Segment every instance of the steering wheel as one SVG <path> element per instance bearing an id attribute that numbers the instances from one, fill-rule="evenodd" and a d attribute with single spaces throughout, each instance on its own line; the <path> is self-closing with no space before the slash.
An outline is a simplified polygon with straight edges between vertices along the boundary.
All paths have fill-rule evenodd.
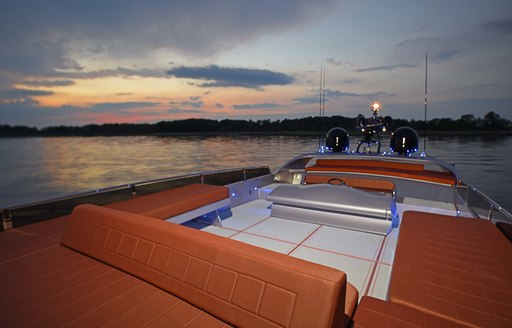
<path id="1" fill-rule="evenodd" d="M 335 185 L 346 185 L 346 184 L 342 179 L 338 178 L 334 177 L 336 178 L 330 178 L 327 182 L 328 184 Z M 338 183 L 333 183 L 333 182 L 337 182 Z"/>

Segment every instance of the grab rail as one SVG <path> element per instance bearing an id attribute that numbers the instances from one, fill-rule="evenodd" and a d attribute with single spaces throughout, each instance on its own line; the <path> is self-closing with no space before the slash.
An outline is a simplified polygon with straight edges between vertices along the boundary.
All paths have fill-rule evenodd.
<path id="1" fill-rule="evenodd" d="M 0 213 L 2 225 L 0 230 L 5 230 L 41 221 L 70 214 L 75 206 L 86 203 L 90 204 L 103 205 L 118 201 L 127 200 L 134 197 L 145 195 L 194 183 L 203 183 L 215 185 L 225 185 L 271 174 L 270 169 L 264 165 L 258 167 L 242 168 L 213 171 L 208 171 L 199 173 L 144 181 L 99 189 L 69 195 L 61 197 L 23 204 L 0 208 Z"/>
<path id="2" fill-rule="evenodd" d="M 512 214 L 498 204 L 478 189 L 470 184 L 464 182 L 460 182 L 457 187 L 457 192 L 465 201 L 470 208 L 478 217 L 492 221 L 494 224 L 500 221 L 508 223 L 512 223 Z"/>

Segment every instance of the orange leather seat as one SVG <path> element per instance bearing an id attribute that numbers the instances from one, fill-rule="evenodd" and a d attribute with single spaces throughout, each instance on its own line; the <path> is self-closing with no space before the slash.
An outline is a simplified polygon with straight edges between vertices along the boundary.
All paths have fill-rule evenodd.
<path id="1" fill-rule="evenodd" d="M 62 237 L 61 243 L 69 247 L 140 278 L 223 321 L 235 326 L 270 327 L 344 327 L 349 320 L 357 299 L 357 292 L 354 287 L 348 289 L 352 299 L 346 310 L 345 301 L 347 294 L 346 275 L 341 271 L 200 231 L 139 215 L 93 205 L 80 205 L 72 213 L 70 225 Z"/>
<path id="2" fill-rule="evenodd" d="M 400 304 L 456 322 L 473 326 L 512 327 L 512 245 L 490 221 L 479 219 L 473 219 L 410 211 L 404 214 L 400 229 L 389 288 L 389 301 Z"/>
<path id="3" fill-rule="evenodd" d="M 347 282 L 346 286 L 345 309 L 345 327 L 349 327 L 355 312 L 358 306 L 359 293 L 358 291 L 351 283 Z"/>
<path id="4" fill-rule="evenodd" d="M 382 327 L 423 328 L 440 328 L 463 327 L 468 327 L 468 326 L 425 313 L 421 311 L 408 307 L 388 302 L 367 296 L 363 296 L 354 317 L 354 328 L 378 328 Z"/>
<path id="5" fill-rule="evenodd" d="M 71 217 L 68 216 L 16 228 L 0 233 L 0 276 L 0 327 L 140 327 L 157 327 L 196 328 L 207 327 L 220 328 L 229 327 L 224 322 L 168 293 L 136 277 L 60 245 L 59 241 Z"/>
<path id="6" fill-rule="evenodd" d="M 160 219 L 166 219 L 221 200 L 229 198 L 229 188 L 222 186 L 218 186 L 203 184 L 192 184 L 188 185 L 147 195 L 136 197 L 126 201 L 116 202 L 105 206 L 107 207 L 121 210 L 133 213 L 140 214 Z"/>
<path id="7" fill-rule="evenodd" d="M 328 183 L 332 179 L 338 179 L 342 181 L 348 186 L 369 191 L 392 193 L 395 189 L 395 185 L 392 181 L 379 179 L 370 179 L 364 178 L 333 175 L 307 174 L 304 179 L 304 184 L 315 184 Z M 339 181 L 332 181 L 333 184 L 339 183 Z"/>
<path id="8" fill-rule="evenodd" d="M 340 160 L 318 159 L 314 166 L 307 167 L 305 171 L 312 172 L 337 172 L 358 173 L 376 175 L 389 176 L 426 181 L 437 183 L 453 185 L 457 182 L 455 178 L 450 172 L 439 172 L 424 169 L 424 165 L 420 164 L 398 163 L 389 161 L 377 160 Z"/>

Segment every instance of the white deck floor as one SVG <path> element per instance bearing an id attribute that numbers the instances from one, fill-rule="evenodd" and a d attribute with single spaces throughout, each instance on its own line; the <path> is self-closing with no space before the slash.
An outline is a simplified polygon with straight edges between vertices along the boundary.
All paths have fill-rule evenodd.
<path id="1" fill-rule="evenodd" d="M 258 199 L 248 203 L 232 208 L 232 216 L 222 221 L 222 228 L 214 226 L 209 226 L 203 229 L 205 231 L 292 256 L 339 269 L 347 274 L 348 281 L 358 289 L 360 296 L 367 295 L 386 300 L 399 229 L 395 229 L 387 236 L 293 220 L 271 217 L 270 202 L 263 199 Z M 400 203 L 396 205 L 400 218 L 404 210 L 436 210 L 432 208 L 424 208 L 420 206 Z M 455 214 L 445 209 L 437 210 L 444 214 Z"/>
<path id="2" fill-rule="evenodd" d="M 386 237 L 379 235 L 304 222 L 271 217 L 269 207 L 271 203 L 265 200 L 258 199 L 232 209 L 233 216 L 223 221 L 223 227 L 208 226 L 202 230 L 268 249 L 339 269 L 347 273 L 348 281 L 354 285 L 362 295 L 371 295 L 382 299 L 386 298 L 394 252 L 396 245 L 397 230 Z"/>

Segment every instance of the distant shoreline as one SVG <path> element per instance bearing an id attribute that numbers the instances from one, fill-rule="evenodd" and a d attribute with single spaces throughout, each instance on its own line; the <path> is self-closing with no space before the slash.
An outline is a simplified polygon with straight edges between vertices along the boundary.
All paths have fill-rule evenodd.
<path id="1" fill-rule="evenodd" d="M 174 136 L 178 137 L 191 136 L 272 136 L 324 136 L 328 132 L 308 131 L 251 131 L 227 132 L 221 131 L 223 132 L 176 132 L 136 134 L 85 134 L 81 135 L 77 134 L 73 135 L 23 135 L 17 136 L 13 135 L 9 136 L 0 136 L 0 138 L 38 138 L 83 137 L 120 137 L 143 136 L 171 137 Z M 506 130 L 492 131 L 486 130 L 484 131 L 427 131 L 426 136 L 435 136 L 439 137 L 448 136 L 469 136 L 473 137 L 484 136 L 512 136 L 512 130 Z M 362 136 L 360 132 L 349 132 L 349 135 L 354 136 Z M 423 137 L 425 131 L 417 131 L 419 136 Z M 389 132 L 381 135 L 384 137 L 389 135 Z"/>
<path id="2" fill-rule="evenodd" d="M 325 135 L 327 131 L 323 132 L 313 131 L 267 131 L 269 132 L 261 131 L 246 131 L 244 132 L 198 132 L 154 133 L 149 135 L 158 136 L 191 136 L 195 135 L 200 136 L 230 136 L 243 135 L 266 136 L 314 136 Z M 508 135 L 512 136 L 512 131 L 506 130 L 502 130 L 498 131 L 427 131 L 426 136 L 481 136 Z M 349 132 L 349 135 L 354 136 L 362 136 L 360 132 Z M 423 131 L 417 131 L 419 136 L 423 137 L 424 133 Z M 383 136 L 390 135 L 390 133 L 386 133 L 381 135 Z"/>
<path id="3" fill-rule="evenodd" d="M 308 117 L 272 121 L 270 120 L 243 120 L 225 119 L 221 120 L 203 119 L 189 119 L 170 121 L 163 121 L 156 123 L 118 123 L 92 124 L 81 126 L 52 126 L 39 129 L 35 127 L 0 125 L 0 137 L 45 136 L 62 136 L 66 137 L 77 136 L 187 136 L 193 135 L 200 136 L 239 136 L 243 135 L 266 136 L 285 136 L 289 135 L 302 136 L 315 136 L 324 135 L 333 127 L 344 127 L 350 135 L 361 135 L 356 126 L 364 127 L 368 123 L 357 122 L 357 118 L 339 116 L 323 117 Z M 414 129 L 422 136 L 426 130 L 428 136 L 447 136 L 512 135 L 512 124 L 509 120 L 500 118 L 497 114 L 491 111 L 482 118 L 476 118 L 472 115 L 464 115 L 457 120 L 447 118 L 433 119 L 427 122 L 401 119 L 393 119 L 391 127 L 407 126 Z"/>

